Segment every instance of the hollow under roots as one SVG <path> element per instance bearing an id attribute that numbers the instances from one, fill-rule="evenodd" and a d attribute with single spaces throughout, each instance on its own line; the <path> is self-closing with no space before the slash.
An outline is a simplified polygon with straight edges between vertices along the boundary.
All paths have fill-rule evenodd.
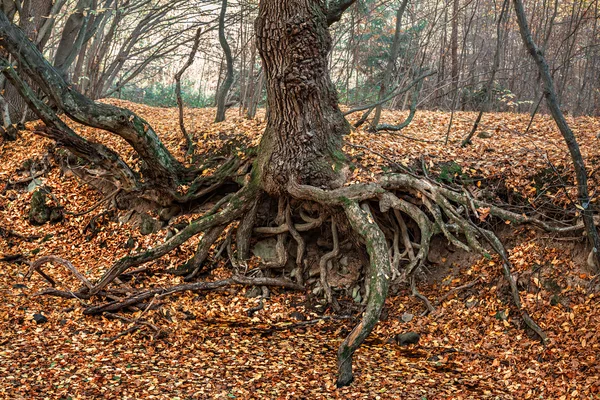
<path id="1" fill-rule="evenodd" d="M 333 190 L 324 190 L 316 187 L 289 184 L 286 195 L 273 200 L 251 182 L 213 207 L 208 213 L 191 223 L 164 243 L 142 253 L 120 259 L 93 285 L 70 264 L 61 263 L 69 268 L 84 285 L 76 293 L 49 288 L 41 293 L 83 299 L 95 297 L 106 298 L 108 302 L 88 307 L 83 313 L 92 314 L 117 311 L 127 308 L 141 308 L 147 300 L 184 291 L 210 290 L 228 285 L 277 286 L 295 290 L 303 290 L 309 277 L 307 247 L 318 231 L 330 233 L 329 250 L 318 261 L 319 282 L 327 302 L 337 307 L 328 275 L 341 258 L 341 243 L 347 239 L 366 250 L 369 260 L 362 270 L 366 303 L 362 319 L 341 344 L 338 353 L 338 387 L 352 383 L 352 356 L 377 323 L 392 281 L 410 281 L 414 295 L 424 300 L 429 310 L 434 309 L 430 302 L 418 293 L 412 274 L 426 263 L 432 237 L 440 233 L 453 245 L 468 251 L 476 251 L 488 257 L 490 251 L 501 255 L 505 275 L 514 290 L 507 254 L 495 234 L 471 222 L 478 219 L 478 208 L 487 207 L 493 215 L 523 223 L 523 217 L 475 200 L 467 193 L 444 187 L 427 179 L 405 174 L 384 176 L 378 183 L 353 185 Z M 166 288 L 136 291 L 129 287 L 125 288 L 118 278 L 133 267 L 155 260 L 180 246 L 194 236 L 203 233 L 195 255 L 187 263 L 188 279 L 196 277 L 214 245 L 230 226 L 226 240 L 220 246 L 219 255 L 226 249 L 235 273 L 230 279 L 210 282 L 194 282 Z M 263 264 L 258 275 L 246 265 L 252 241 L 261 236 L 276 236 L 275 258 Z M 513 299 L 525 322 L 544 340 L 546 336 L 521 307 L 518 291 L 513 290 Z M 40 272 L 54 287 L 54 281 L 41 271 L 41 265 L 56 259 L 45 259 L 32 265 L 32 271 Z M 270 271 L 288 271 L 288 277 L 269 278 Z M 236 240 L 232 241 L 231 232 L 238 221 Z"/>

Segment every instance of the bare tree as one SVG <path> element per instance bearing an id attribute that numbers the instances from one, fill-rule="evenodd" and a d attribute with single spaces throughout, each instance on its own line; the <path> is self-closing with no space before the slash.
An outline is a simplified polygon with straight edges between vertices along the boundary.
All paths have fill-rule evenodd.
<path id="1" fill-rule="evenodd" d="M 544 87 L 544 95 L 546 99 L 546 103 L 563 137 L 571 155 L 574 166 L 579 198 L 577 206 L 581 211 L 589 242 L 592 247 L 592 253 L 594 257 L 596 270 L 600 272 L 600 238 L 596 229 L 594 219 L 594 212 L 592 208 L 587 181 L 587 173 L 584 160 L 574 134 L 566 120 L 560 106 L 550 69 L 542 51 L 538 48 L 533 39 L 528 25 L 525 10 L 521 0 L 513 0 L 514 7 L 520 32 L 523 42 L 538 68 Z"/>
<path id="2" fill-rule="evenodd" d="M 225 78 L 218 92 L 216 100 L 217 109 L 215 122 L 220 122 L 225 120 L 226 102 L 227 95 L 233 82 L 233 59 L 230 47 L 225 36 L 225 19 L 227 7 L 227 0 L 222 0 L 222 4 L 219 19 L 219 41 L 223 50 L 226 62 L 226 73 Z"/>

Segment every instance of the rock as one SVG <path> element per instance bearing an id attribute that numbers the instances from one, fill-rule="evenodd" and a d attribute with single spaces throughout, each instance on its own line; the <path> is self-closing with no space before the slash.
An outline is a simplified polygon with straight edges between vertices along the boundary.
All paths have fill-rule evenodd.
<path id="1" fill-rule="evenodd" d="M 414 315 L 406 312 L 402 314 L 401 319 L 404 322 L 410 322 L 414 317 Z"/>
<path id="2" fill-rule="evenodd" d="M 160 228 L 160 223 L 153 218 L 147 214 L 141 214 L 141 219 L 139 227 L 141 235 L 148 235 L 154 233 L 156 233 Z"/>
<path id="3" fill-rule="evenodd" d="M 136 243 L 135 239 L 133 237 L 129 237 L 127 241 L 126 242 L 123 247 L 127 249 L 132 249 L 135 247 Z"/>
<path id="4" fill-rule="evenodd" d="M 470 308 L 468 309 L 475 307 L 478 303 L 477 299 L 472 301 L 468 301 L 465 303 L 467 308 Z"/>
<path id="5" fill-rule="evenodd" d="M 484 139 L 490 138 L 494 135 L 490 132 L 486 131 L 480 131 L 477 136 Z"/>
<path id="6" fill-rule="evenodd" d="M 36 225 L 42 225 L 50 220 L 50 209 L 46 203 L 46 195 L 43 190 L 38 189 L 33 193 L 30 204 L 29 219 L 30 223 Z"/>
<path id="7" fill-rule="evenodd" d="M 33 315 L 33 318 L 37 324 L 43 324 L 49 321 L 48 320 L 44 315 L 37 313 Z"/>
<path id="8" fill-rule="evenodd" d="M 270 239 L 263 240 L 256 243 L 252 249 L 252 253 L 256 256 L 260 258 L 265 262 L 272 262 L 277 261 L 277 253 L 276 249 L 277 241 L 273 238 L 268 238 Z"/>
<path id="9" fill-rule="evenodd" d="M 355 286 L 353 289 L 352 293 L 352 297 L 355 302 L 357 303 L 361 303 L 362 299 L 360 291 L 360 286 Z"/>
<path id="10" fill-rule="evenodd" d="M 262 295 L 262 289 L 258 286 L 253 286 L 253 287 L 247 290 L 245 294 L 245 297 L 250 298 L 254 298 L 258 297 Z"/>
<path id="11" fill-rule="evenodd" d="M 299 321 L 306 321 L 307 319 L 307 317 L 303 314 L 299 312 L 295 311 L 290 314 L 290 317 L 295 319 Z"/>
<path id="12" fill-rule="evenodd" d="M 62 207 L 54 207 L 50 209 L 50 214 L 49 218 L 50 222 L 54 223 L 62 221 L 64 215 Z"/>
<path id="13" fill-rule="evenodd" d="M 410 344 L 416 344 L 418 343 L 420 339 L 420 335 L 418 333 L 414 332 L 406 332 L 408 333 L 400 334 L 396 335 L 395 338 L 396 343 L 401 346 L 406 346 Z"/>
<path id="14" fill-rule="evenodd" d="M 168 221 L 177 215 L 181 212 L 181 208 L 179 206 L 175 205 L 175 206 L 164 208 L 160 211 L 159 216 L 160 220 L 164 221 Z"/>

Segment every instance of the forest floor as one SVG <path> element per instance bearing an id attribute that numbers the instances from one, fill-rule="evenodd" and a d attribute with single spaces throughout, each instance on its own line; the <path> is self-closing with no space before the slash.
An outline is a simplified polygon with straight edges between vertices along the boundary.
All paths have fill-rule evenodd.
<path id="1" fill-rule="evenodd" d="M 440 241 L 430 258 L 429 270 L 420 275 L 419 290 L 435 304 L 436 312 L 423 317 L 424 306 L 402 285 L 388 298 L 382 320 L 354 357 L 355 383 L 343 389 L 335 389 L 337 348 L 356 320 L 327 318 L 307 302 L 304 294 L 273 290 L 263 309 L 248 317 L 248 311 L 260 301 L 245 296 L 246 288 L 234 287 L 219 291 L 183 294 L 164 300 L 158 309 L 124 314 L 128 321 L 82 315 L 83 302 L 33 295 L 48 285 L 38 274 L 26 281 L 27 263 L 0 262 L 0 399 L 166 399 L 245 398 L 486 399 L 600 399 L 600 282 L 588 272 L 582 237 L 567 238 L 494 220 L 480 209 L 481 222 L 498 231 L 506 243 L 521 290 L 523 306 L 549 335 L 547 347 L 526 331 L 512 302 L 497 260 L 461 254 Z M 487 138 L 475 136 L 473 145 L 463 149 L 459 145 L 475 118 L 475 113 L 457 112 L 445 146 L 450 113 L 422 111 L 401 136 L 357 130 L 347 137 L 345 150 L 354 166 L 352 181 L 369 181 L 382 173 L 404 167 L 436 177 L 448 184 L 464 184 L 478 196 L 500 198 L 516 206 L 539 209 L 558 220 L 575 195 L 568 153 L 550 117 L 538 115 L 525 135 L 530 115 L 505 113 L 484 115 L 482 131 Z M 97 278 L 118 258 L 164 242 L 164 231 L 145 236 L 114 218 L 95 218 L 104 211 L 102 207 L 82 216 L 66 215 L 61 223 L 32 226 L 28 221 L 32 164 L 41 161 L 53 146 L 50 141 L 33 134 L 35 123 L 30 123 L 15 142 L 0 142 L 0 258 L 19 254 L 27 262 L 49 254 L 67 259 L 90 280 Z M 198 158 L 227 144 L 237 148 L 258 143 L 265 121 L 245 119 L 233 108 L 224 123 L 213 124 L 213 109 L 187 110 L 186 121 L 199 142 Z M 50 189 L 54 199 L 72 213 L 86 212 L 102 197 L 73 174 L 65 174 L 50 161 L 50 168 L 36 180 Z M 169 149 L 185 161 L 175 110 L 110 100 L 140 114 L 153 125 Z M 181 279 L 160 272 L 179 265 L 192 255 L 198 239 L 149 265 L 148 273 L 136 275 L 133 282 L 139 288 L 181 283 Z M 600 165 L 600 118 L 568 118 L 581 144 L 592 178 L 591 188 L 596 197 L 595 171 Z M 123 141 L 111 134 L 73 124 L 84 137 L 105 143 L 132 161 L 133 154 Z M 61 266 L 47 265 L 44 270 L 63 288 L 78 289 L 78 282 Z M 410 330 L 422 334 L 419 344 L 403 347 L 387 342 L 393 335 Z M 117 336 L 141 320 L 160 328 L 162 336 L 145 326 L 124 336 Z M 406 113 L 384 112 L 385 123 L 400 121 Z M 206 279 L 214 279 L 231 273 L 221 265 Z M 48 321 L 36 324 L 33 314 L 43 314 Z M 469 288 L 449 292 L 469 283 Z"/>

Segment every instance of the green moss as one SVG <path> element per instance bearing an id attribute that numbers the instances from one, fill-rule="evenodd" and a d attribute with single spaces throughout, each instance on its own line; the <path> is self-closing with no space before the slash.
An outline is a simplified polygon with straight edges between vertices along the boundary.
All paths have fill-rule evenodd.
<path id="1" fill-rule="evenodd" d="M 43 190 L 38 189 L 33 193 L 30 205 L 29 220 L 31 224 L 38 225 L 42 225 L 49 221 L 50 219 L 51 210 L 46 203 L 46 195 Z"/>
<path id="2" fill-rule="evenodd" d="M 335 150 L 331 152 L 331 157 L 333 161 L 333 169 L 336 173 L 337 172 L 341 171 L 343 168 L 347 166 L 347 159 L 345 154 L 340 150 Z"/>

